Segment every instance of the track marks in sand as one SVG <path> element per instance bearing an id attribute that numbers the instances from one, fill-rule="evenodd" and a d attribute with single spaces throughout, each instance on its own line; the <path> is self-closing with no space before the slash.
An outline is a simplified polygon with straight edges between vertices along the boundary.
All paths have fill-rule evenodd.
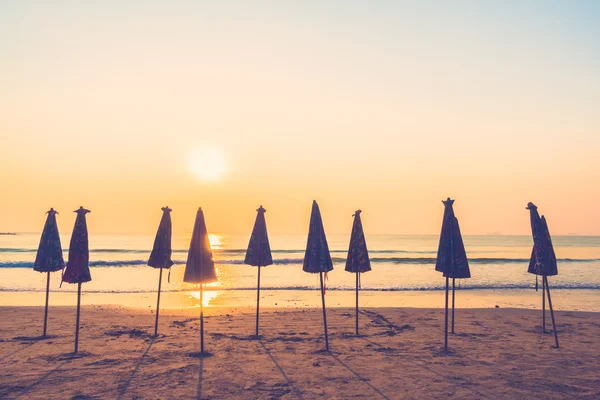
<path id="1" fill-rule="evenodd" d="M 412 330 L 416 329 L 411 325 L 407 324 L 400 326 L 391 321 L 381 314 L 373 311 L 363 310 L 358 312 L 368 317 L 372 322 L 375 326 L 388 328 L 383 332 L 377 334 L 373 334 L 372 336 L 385 335 L 390 336 L 394 336 L 404 332 L 408 330 Z"/>
<path id="2" fill-rule="evenodd" d="M 269 365 L 264 363 L 264 350 L 260 343 L 261 336 L 240 334 L 236 327 L 226 324 L 226 331 L 206 332 L 209 340 L 206 340 L 206 348 L 215 350 L 210 358 L 200 358 L 200 369 L 197 376 L 196 398 L 261 398 L 278 399 L 284 397 L 289 398 L 294 389 L 286 377 L 280 379 L 281 370 L 277 373 L 254 367 L 260 365 Z M 216 329 L 223 328 L 217 326 Z"/>
<path id="3" fill-rule="evenodd" d="M 409 363 L 421 369 L 426 371 L 430 374 L 447 382 L 458 389 L 464 389 L 479 397 L 477 398 L 490 399 L 486 395 L 470 387 L 471 383 L 468 380 L 447 375 L 441 373 L 432 367 L 422 362 L 415 360 L 411 353 L 404 352 L 402 353 L 395 353 L 395 349 L 388 347 L 382 345 L 365 337 L 358 337 L 376 348 L 373 350 L 389 354 L 398 354 L 403 356 L 397 358 L 395 368 L 399 368 L 401 363 Z M 379 324 L 387 323 L 389 327 L 390 325 L 398 331 L 399 326 L 381 314 L 366 310 L 363 313 L 371 318 L 376 317 L 372 320 L 375 324 Z M 436 346 L 425 346 L 432 352 L 430 356 L 447 356 L 452 354 L 452 352 L 446 352 L 438 350 Z M 459 364 L 464 361 L 458 361 Z M 427 364 L 433 364 L 431 362 Z"/>
<path id="4" fill-rule="evenodd" d="M 105 336 L 117 337 L 118 338 L 123 335 L 127 335 L 131 338 L 151 339 L 152 337 L 148 332 L 140 329 L 135 328 L 131 329 L 127 327 L 123 326 L 122 327 L 118 326 L 113 326 L 113 329 L 108 330 L 104 332 Z"/>

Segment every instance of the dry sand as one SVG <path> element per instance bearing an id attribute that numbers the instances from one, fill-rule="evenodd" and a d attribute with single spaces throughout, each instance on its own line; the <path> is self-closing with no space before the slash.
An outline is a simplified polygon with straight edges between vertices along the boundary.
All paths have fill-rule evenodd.
<path id="1" fill-rule="evenodd" d="M 202 359 L 193 356 L 199 349 L 198 309 L 165 312 L 161 314 L 159 337 L 152 339 L 154 314 L 137 310 L 88 306 L 82 309 L 79 357 L 72 356 L 75 309 L 68 307 L 53 307 L 50 312 L 49 339 L 35 340 L 41 331 L 43 307 L 0 307 L 0 399 L 190 399 L 194 398 L 239 399 L 387 398 L 392 399 L 450 398 L 469 399 L 537 398 L 541 399 L 600 398 L 600 313 L 557 312 L 560 349 L 555 349 L 552 333 L 541 334 L 541 312 L 516 309 L 461 309 L 456 312 L 456 334 L 450 336 L 450 353 L 442 352 L 443 310 L 375 308 L 362 311 L 360 318 L 361 337 L 354 337 L 354 315 L 352 310 L 337 308 L 328 311 L 331 353 L 324 352 L 321 309 L 291 310 L 266 309 L 261 318 L 261 340 L 253 339 L 255 316 L 250 309 L 207 309 L 205 346 L 213 355 Z"/>

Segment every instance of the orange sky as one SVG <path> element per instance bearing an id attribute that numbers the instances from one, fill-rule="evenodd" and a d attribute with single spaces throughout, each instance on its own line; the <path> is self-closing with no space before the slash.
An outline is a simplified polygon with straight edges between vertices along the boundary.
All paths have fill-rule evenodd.
<path id="1" fill-rule="evenodd" d="M 172 207 L 175 232 L 190 232 L 197 206 L 204 207 L 210 232 L 249 233 L 259 204 L 265 206 L 271 233 L 306 233 L 312 199 L 319 201 L 328 233 L 350 232 L 352 211 L 361 207 L 366 231 L 372 233 L 439 233 L 444 198 L 451 195 L 464 234 L 529 234 L 529 222 L 525 204 L 532 200 L 548 218 L 552 234 L 600 234 L 600 112 L 600 45 L 594 40 L 599 13 L 549 3 L 542 10 L 526 4 L 507 11 L 499 6 L 468 6 L 460 1 L 452 8 L 428 3 L 401 7 L 382 1 L 377 8 L 349 1 L 345 10 L 324 2 L 296 5 L 261 2 L 231 6 L 187 4 L 186 8 L 150 3 L 144 11 L 121 2 L 64 6 L 17 2 L 0 5 L 0 171 L 0 231 L 40 231 L 46 210 L 52 206 L 60 212 L 60 230 L 71 229 L 78 205 L 91 209 L 89 224 L 94 231 L 154 233 L 164 204 Z M 206 182 L 189 170 L 191 153 L 212 148 L 224 154 L 227 170 L 219 180 Z"/>

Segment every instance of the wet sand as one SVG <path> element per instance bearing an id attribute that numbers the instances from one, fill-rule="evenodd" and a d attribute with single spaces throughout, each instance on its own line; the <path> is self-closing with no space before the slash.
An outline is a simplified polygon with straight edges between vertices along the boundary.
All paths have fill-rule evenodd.
<path id="1" fill-rule="evenodd" d="M 541 308 L 541 288 L 539 293 L 532 289 L 494 290 L 468 290 L 458 289 L 456 297 L 457 308 L 517 308 L 534 310 Z M 444 291 L 382 291 L 361 289 L 360 302 L 362 307 L 444 308 Z M 261 293 L 261 307 L 277 309 L 283 308 L 290 309 L 315 308 L 321 307 L 321 298 L 318 290 L 273 290 L 262 288 Z M 147 311 L 156 308 L 156 292 L 134 293 L 97 293 L 88 291 L 84 288 L 82 292 L 81 304 L 85 306 L 109 306 L 122 305 Z M 552 289 L 552 298 L 555 309 L 565 311 L 577 311 L 600 312 L 600 290 L 564 289 L 558 290 Z M 204 304 L 211 308 L 253 307 L 256 302 L 256 290 L 216 290 L 204 289 Z M 183 310 L 199 306 L 199 291 L 163 291 L 161 295 L 161 306 L 166 309 L 179 309 Z M 0 303 L 4 306 L 43 306 L 45 301 L 45 291 L 21 292 L 0 290 Z M 327 308 L 350 308 L 355 306 L 355 291 L 327 289 Z M 77 298 L 76 285 L 70 285 L 70 291 L 50 291 L 50 306 L 74 306 Z"/>
<path id="2" fill-rule="evenodd" d="M 0 398 L 5 399 L 198 399 L 252 399 L 375 398 L 408 399 L 451 398 L 463 399 L 574 398 L 591 399 L 600 397 L 600 313 L 556 312 L 561 349 L 554 348 L 553 333 L 541 334 L 541 312 L 521 309 L 459 309 L 456 313 L 456 334 L 450 336 L 450 353 L 443 352 L 443 309 L 367 308 L 360 315 L 360 337 L 354 336 L 354 314 L 352 309 L 331 308 L 328 314 L 331 353 L 324 352 L 321 309 L 263 309 L 260 341 L 253 337 L 255 316 L 251 308 L 207 308 L 205 343 L 211 356 L 198 359 L 199 341 L 198 309 L 168 310 L 161 313 L 159 336 L 152 339 L 154 314 L 146 310 L 92 306 L 84 306 L 81 313 L 80 355 L 72 356 L 75 313 L 74 307 L 53 307 L 50 313 L 48 339 L 38 340 L 42 329 L 43 307 L 0 307 Z"/>

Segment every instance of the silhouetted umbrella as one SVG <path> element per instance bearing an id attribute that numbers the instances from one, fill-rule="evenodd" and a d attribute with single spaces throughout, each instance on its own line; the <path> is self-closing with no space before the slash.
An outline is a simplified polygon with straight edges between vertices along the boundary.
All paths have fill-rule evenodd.
<path id="1" fill-rule="evenodd" d="M 320 277 L 320 281 L 322 302 L 324 327 L 326 346 L 326 350 L 329 351 L 325 301 L 325 290 L 323 274 L 333 270 L 333 266 L 326 238 L 319 208 L 317 203 L 313 200 L 307 244 L 303 266 L 303 271 L 311 273 L 319 273 Z"/>
<path id="2" fill-rule="evenodd" d="M 528 270 L 529 273 L 542 276 L 542 330 L 545 334 L 545 298 L 547 292 L 549 306 L 551 314 L 556 346 L 558 349 L 559 345 L 549 286 L 548 280 L 548 276 L 558 275 L 557 262 L 545 216 L 540 217 L 536 206 L 530 201 L 526 207 L 530 212 L 531 227 L 534 244 Z"/>
<path id="3" fill-rule="evenodd" d="M 203 212 L 200 207 L 197 212 L 184 275 L 184 282 L 200 284 L 200 324 L 201 346 L 200 356 L 205 355 L 204 348 L 203 300 L 203 284 L 213 282 L 217 280 L 209 237 L 207 231 Z"/>
<path id="4" fill-rule="evenodd" d="M 359 298 L 360 273 L 371 271 L 371 267 L 360 215 L 362 211 L 358 209 L 353 215 L 354 219 L 348 253 L 345 270 L 356 274 L 356 335 L 359 336 L 358 320 Z"/>
<path id="5" fill-rule="evenodd" d="M 57 225 L 56 216 L 57 212 L 52 208 L 46 213 L 48 214 L 42 234 L 35 261 L 34 266 L 35 271 L 47 273 L 46 292 L 45 309 L 43 331 L 43 338 L 47 333 L 47 324 L 49 295 L 50 273 L 61 270 L 65 267 L 64 262 L 62 248 Z"/>
<path id="6" fill-rule="evenodd" d="M 77 313 L 76 320 L 75 344 L 74 353 L 77 353 L 78 349 L 80 310 L 81 288 L 82 283 L 91 281 L 91 276 L 89 268 L 89 252 L 88 233 L 86 221 L 86 214 L 90 211 L 81 207 L 75 211 L 77 215 L 69 247 L 69 258 L 62 278 L 62 282 L 73 283 L 78 283 Z"/>
<path id="7" fill-rule="evenodd" d="M 148 263 L 149 266 L 160 269 L 159 278 L 156 315 L 154 336 L 157 336 L 160 305 L 160 300 L 163 268 L 169 269 L 174 263 L 171 259 L 172 253 L 172 246 L 171 242 L 172 234 L 172 226 L 170 214 L 172 210 L 168 206 L 161 208 L 163 214 L 156 235 L 153 248 Z"/>
<path id="8" fill-rule="evenodd" d="M 445 350 L 447 350 L 448 338 L 448 302 L 449 278 L 452 278 L 452 333 L 454 333 L 455 290 L 455 278 L 471 278 L 470 270 L 457 218 L 455 216 L 453 208 L 454 200 L 447 198 L 443 203 L 445 207 L 435 270 L 441 272 L 446 279 L 445 298 Z"/>
<path id="9" fill-rule="evenodd" d="M 266 211 L 261 205 L 257 210 L 257 214 L 254 226 L 249 243 L 244 263 L 250 265 L 258 267 L 257 301 L 256 314 L 256 336 L 259 336 L 259 311 L 260 289 L 260 272 L 262 266 L 270 266 L 273 262 L 268 237 L 265 217 L 264 215 Z"/>

